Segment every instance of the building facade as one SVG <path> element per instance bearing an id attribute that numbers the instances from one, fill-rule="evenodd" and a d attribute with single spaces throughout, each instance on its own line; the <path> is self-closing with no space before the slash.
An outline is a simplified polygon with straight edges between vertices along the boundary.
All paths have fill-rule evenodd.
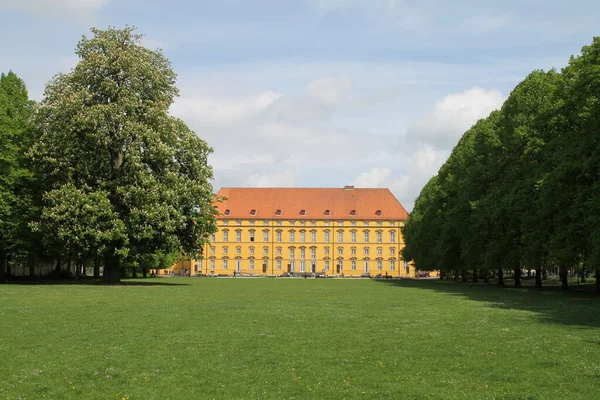
<path id="1" fill-rule="evenodd" d="M 270 275 L 275 276 L 308 274 L 351 277 L 370 276 L 415 277 L 412 266 L 402 260 L 401 251 L 404 245 L 401 229 L 408 215 L 404 208 L 388 189 L 357 189 L 350 185 L 343 188 L 222 188 L 217 195 L 227 199 L 218 204 L 218 230 L 205 247 L 202 259 L 183 262 L 175 266 L 175 270 L 183 268 L 190 274 L 218 275 Z"/>

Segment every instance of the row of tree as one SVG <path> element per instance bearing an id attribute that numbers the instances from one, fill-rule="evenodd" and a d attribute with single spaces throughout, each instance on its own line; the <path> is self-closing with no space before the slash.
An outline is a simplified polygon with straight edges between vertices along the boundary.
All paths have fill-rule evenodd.
<path id="1" fill-rule="evenodd" d="M 70 73 L 57 75 L 47 85 L 43 99 L 38 105 L 29 99 L 25 85 L 14 73 L 2 74 L 0 80 L 0 283 L 11 270 L 11 266 L 20 263 L 32 268 L 41 262 L 52 263 L 59 274 L 62 265 L 94 265 L 96 273 L 102 265 L 104 281 L 118 283 L 123 267 L 138 266 L 143 269 L 166 267 L 177 255 L 196 256 L 216 228 L 211 181 L 213 173 L 206 160 L 211 150 L 184 122 L 169 115 L 168 110 L 178 93 L 175 75 L 168 60 L 160 52 L 144 48 L 134 28 L 121 29 L 92 30 L 92 38 L 83 37 L 77 46 L 78 64 Z"/>
<path id="2" fill-rule="evenodd" d="M 600 293 L 600 38 L 594 38 L 591 45 L 583 47 L 581 54 L 570 59 L 568 66 L 560 71 L 534 71 L 514 89 L 500 110 L 479 121 L 464 134 L 439 172 L 422 189 L 404 229 L 406 246 L 404 257 L 413 260 L 419 270 L 440 270 L 445 277 L 452 273 L 466 275 L 470 270 L 475 280 L 479 276 L 487 281 L 493 272 L 502 285 L 505 269 L 514 275 L 516 287 L 521 285 L 520 277 L 523 270 L 535 270 L 536 286 L 541 286 L 545 271 L 558 271 L 564 289 L 568 289 L 568 273 L 573 270 L 596 274 L 596 288 Z"/>

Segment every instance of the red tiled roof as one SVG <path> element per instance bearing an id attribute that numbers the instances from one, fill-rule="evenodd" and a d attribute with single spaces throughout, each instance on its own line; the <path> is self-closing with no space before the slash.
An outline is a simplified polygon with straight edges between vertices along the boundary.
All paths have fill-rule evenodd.
<path id="1" fill-rule="evenodd" d="M 344 188 L 223 188 L 218 192 L 218 196 L 226 196 L 227 200 L 216 204 L 221 218 L 242 219 L 265 219 L 316 220 L 353 220 L 405 220 L 409 214 L 388 189 L 372 188 L 360 188 L 346 187 Z M 251 210 L 256 210 L 255 215 L 251 215 Z M 281 210 L 281 215 L 276 215 L 277 210 Z M 382 215 L 377 215 L 380 209 Z M 329 209 L 329 215 L 325 214 Z M 351 214 L 354 209 L 355 215 Z"/>

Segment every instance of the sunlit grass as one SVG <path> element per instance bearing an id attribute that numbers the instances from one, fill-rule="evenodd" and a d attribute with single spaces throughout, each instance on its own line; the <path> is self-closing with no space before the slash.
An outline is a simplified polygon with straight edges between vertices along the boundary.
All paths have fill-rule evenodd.
<path id="1" fill-rule="evenodd" d="M 600 299 L 595 296 L 494 288 L 433 281 L 380 282 L 371 280 L 235 279 L 159 278 L 136 281 L 139 285 L 116 286 L 80 285 L 0 285 L 0 399 L 124 399 L 272 399 L 431 398 L 494 399 L 595 399 L 600 383 Z"/>

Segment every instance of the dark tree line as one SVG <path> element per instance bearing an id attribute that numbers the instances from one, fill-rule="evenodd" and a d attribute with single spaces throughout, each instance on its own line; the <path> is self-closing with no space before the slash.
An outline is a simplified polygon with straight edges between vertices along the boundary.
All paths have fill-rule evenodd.
<path id="1" fill-rule="evenodd" d="M 583 277 L 596 274 L 596 291 L 600 291 L 600 38 L 594 38 L 591 45 L 583 47 L 581 54 L 570 59 L 568 66 L 561 71 L 534 71 L 516 86 L 500 110 L 479 121 L 464 134 L 439 172 L 423 188 L 404 228 L 405 244 L 404 257 L 413 261 L 420 270 L 440 270 L 443 277 L 458 276 L 489 280 L 491 274 L 502 284 L 505 273 L 513 274 L 516 286 L 521 286 L 521 277 L 524 271 L 535 274 L 535 285 L 540 287 L 547 272 L 557 271 L 564 289 L 568 289 L 569 271 L 577 271 Z"/>
<path id="2" fill-rule="evenodd" d="M 0 283 L 16 264 L 33 269 L 41 263 L 52 263 L 58 276 L 66 266 L 75 265 L 77 275 L 84 270 L 83 266 L 92 266 L 97 278 L 102 267 L 105 282 L 117 283 L 124 269 L 137 267 L 145 273 L 149 268 L 168 267 L 178 255 L 197 256 L 216 228 L 211 181 L 213 174 L 206 157 L 213 150 L 181 121 L 169 115 L 168 110 L 178 93 L 175 83 L 176 77 L 169 62 L 160 51 L 152 51 L 140 45 L 141 38 L 132 27 L 123 29 L 92 30 L 92 38 L 83 37 L 75 50 L 80 62 L 70 73 L 57 75 L 47 85 L 43 99 L 38 105 L 29 100 L 25 84 L 12 71 L 0 77 L 0 264 Z"/>

